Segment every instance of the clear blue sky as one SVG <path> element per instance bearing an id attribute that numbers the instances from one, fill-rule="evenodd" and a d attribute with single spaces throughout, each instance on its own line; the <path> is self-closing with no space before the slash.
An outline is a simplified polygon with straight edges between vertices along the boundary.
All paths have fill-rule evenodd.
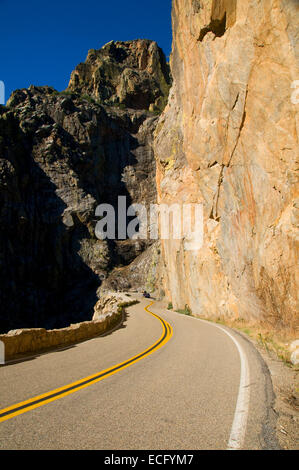
<path id="1" fill-rule="evenodd" d="M 72 71 L 78 63 L 85 61 L 89 48 L 98 49 L 111 40 L 129 40 L 143 38 L 155 40 L 168 57 L 171 50 L 171 0 L 65 0 L 46 2 L 38 0 L 19 1 L 9 0 L 0 0 L 0 80 L 4 81 L 6 89 L 6 101 L 12 91 L 18 88 L 27 88 L 32 84 L 41 86 L 46 85 L 52 86 L 61 92 L 66 88 Z"/>

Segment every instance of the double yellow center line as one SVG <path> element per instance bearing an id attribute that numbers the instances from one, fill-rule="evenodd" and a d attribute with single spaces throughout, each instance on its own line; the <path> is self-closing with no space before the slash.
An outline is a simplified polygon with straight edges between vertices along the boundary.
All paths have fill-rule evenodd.
<path id="1" fill-rule="evenodd" d="M 162 325 L 163 331 L 159 340 L 144 351 L 137 355 L 121 363 L 82 379 L 78 381 L 62 387 L 11 406 L 4 409 L 0 410 L 0 423 L 44 405 L 71 394 L 96 383 L 132 365 L 154 352 L 166 344 L 170 339 L 173 333 L 171 325 L 148 309 L 155 303 L 151 302 L 144 310 L 159 320 Z"/>

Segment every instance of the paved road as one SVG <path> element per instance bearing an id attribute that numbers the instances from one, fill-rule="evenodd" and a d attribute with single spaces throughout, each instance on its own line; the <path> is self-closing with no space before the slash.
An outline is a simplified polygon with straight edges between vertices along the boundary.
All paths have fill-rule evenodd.
<path id="1" fill-rule="evenodd" d="M 170 324 L 173 329 L 173 334 L 167 329 L 166 338 L 160 347 L 138 361 L 95 383 L 48 403 L 0 422 L 0 449 L 134 449 L 169 450 L 226 449 L 233 444 L 235 448 L 250 449 L 277 448 L 273 430 L 275 422 L 271 409 L 273 395 L 269 374 L 258 353 L 246 339 L 228 329 L 168 311 L 162 303 L 156 302 L 149 309 Z M 87 341 L 72 347 L 34 357 L 24 361 L 0 367 L 0 416 L 3 409 L 68 385 L 124 362 L 151 347 L 163 336 L 163 324 L 144 309 L 150 302 L 142 298 L 140 304 L 130 307 L 124 325 L 109 335 Z"/>

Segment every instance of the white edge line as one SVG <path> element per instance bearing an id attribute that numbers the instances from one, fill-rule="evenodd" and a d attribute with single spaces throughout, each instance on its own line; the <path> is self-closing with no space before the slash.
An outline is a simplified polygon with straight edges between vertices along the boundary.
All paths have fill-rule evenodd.
<path id="1" fill-rule="evenodd" d="M 202 321 L 221 330 L 229 336 L 236 346 L 238 350 L 240 358 L 240 380 L 239 389 L 236 407 L 232 426 L 229 440 L 227 446 L 227 450 L 241 450 L 244 443 L 247 425 L 248 413 L 249 413 L 250 391 L 250 375 L 247 357 L 245 352 L 238 340 L 224 328 L 219 325 L 200 318 L 189 316 L 185 316 L 185 318 Z M 169 313 L 179 315 L 183 317 L 184 315 L 166 309 Z"/>
<path id="2" fill-rule="evenodd" d="M 241 450 L 244 443 L 247 425 L 248 414 L 249 412 L 250 392 L 249 381 L 250 383 L 250 378 L 248 362 L 246 354 L 237 339 L 225 329 L 218 325 L 213 325 L 225 332 L 232 340 L 238 349 L 241 364 L 240 379 L 239 390 L 235 412 L 229 440 L 227 446 L 227 450 Z"/>

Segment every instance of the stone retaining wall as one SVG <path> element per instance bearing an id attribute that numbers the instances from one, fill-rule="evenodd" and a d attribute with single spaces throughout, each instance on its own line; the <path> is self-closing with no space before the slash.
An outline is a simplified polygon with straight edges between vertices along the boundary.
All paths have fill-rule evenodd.
<path id="1" fill-rule="evenodd" d="M 125 296 L 119 296 L 117 301 L 113 295 L 114 306 L 109 313 L 104 312 L 101 316 L 98 312 L 97 318 L 90 321 L 74 324 L 62 329 L 47 330 L 42 328 L 32 329 L 25 329 L 11 330 L 6 334 L 0 335 L 0 341 L 4 342 L 5 350 L 5 361 L 23 355 L 45 351 L 61 346 L 65 346 L 73 344 L 95 337 L 108 331 L 122 321 L 124 308 L 132 304 L 136 303 L 136 301 L 125 298 Z"/>

